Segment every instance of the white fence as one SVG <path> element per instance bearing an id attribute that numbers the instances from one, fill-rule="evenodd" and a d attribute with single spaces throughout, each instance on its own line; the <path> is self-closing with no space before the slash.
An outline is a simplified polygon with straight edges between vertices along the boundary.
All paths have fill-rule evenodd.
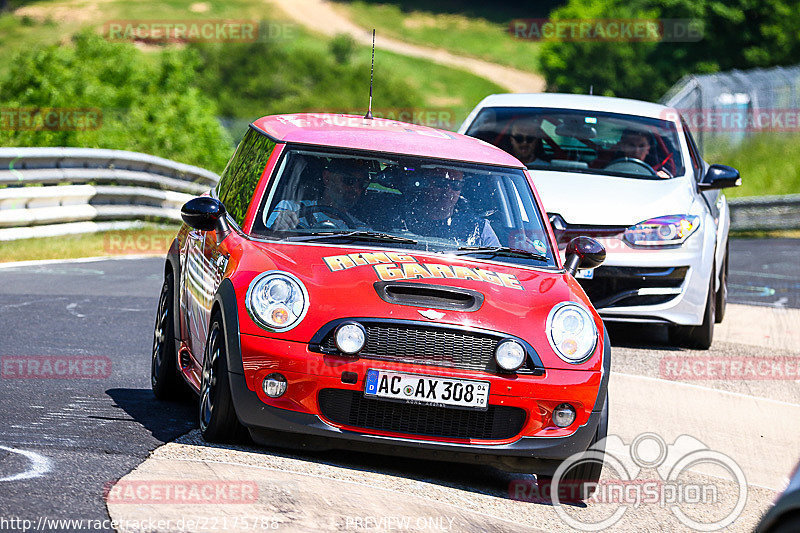
<path id="1" fill-rule="evenodd" d="M 218 176 L 208 170 L 145 154 L 118 150 L 75 148 L 0 148 L 0 241 L 31 237 L 59 235 L 129 227 L 138 224 L 143 220 L 165 220 L 180 221 L 180 208 L 182 204 L 216 184 Z"/>

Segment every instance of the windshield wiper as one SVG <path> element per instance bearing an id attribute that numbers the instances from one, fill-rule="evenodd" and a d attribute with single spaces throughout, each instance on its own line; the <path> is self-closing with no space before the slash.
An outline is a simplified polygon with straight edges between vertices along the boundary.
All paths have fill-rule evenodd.
<path id="1" fill-rule="evenodd" d="M 463 246 L 454 251 L 444 252 L 449 254 L 456 255 L 487 254 L 494 256 L 523 257 L 545 262 L 549 261 L 549 258 L 545 255 L 530 251 L 503 246 L 495 247 L 467 246 Z"/>
<path id="2" fill-rule="evenodd" d="M 381 242 L 397 242 L 411 244 L 418 244 L 416 240 L 386 233 L 367 231 L 360 231 L 330 231 L 318 232 L 311 234 L 287 237 L 288 241 L 311 241 L 342 238 L 354 240 L 365 240 Z"/>

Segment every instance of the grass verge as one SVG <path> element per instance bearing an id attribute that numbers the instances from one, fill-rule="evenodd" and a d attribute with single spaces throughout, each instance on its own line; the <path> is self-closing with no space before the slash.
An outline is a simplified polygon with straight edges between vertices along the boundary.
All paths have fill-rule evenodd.
<path id="1" fill-rule="evenodd" d="M 178 232 L 179 226 L 148 225 L 141 228 L 108 231 L 89 234 L 81 234 L 39 238 L 24 239 L 0 242 L 0 262 L 58 259 L 66 259 L 103 256 L 150 255 L 165 255 L 170 244 Z"/>
<path id="2" fill-rule="evenodd" d="M 736 147 L 707 147 L 705 159 L 711 163 L 720 163 L 732 166 L 738 169 L 742 177 L 742 186 L 725 190 L 727 197 L 739 197 L 792 194 L 800 193 L 800 135 L 783 133 L 764 133 L 752 137 Z"/>
<path id="3" fill-rule="evenodd" d="M 435 13 L 419 10 L 405 11 L 395 4 L 379 4 L 356 1 L 351 3 L 340 2 L 336 4 L 354 23 L 366 28 L 376 28 L 379 33 L 412 43 L 445 49 L 453 53 L 479 58 L 499 64 L 531 72 L 539 72 L 539 43 L 516 39 L 507 32 L 508 25 L 478 17 L 472 17 L 451 13 Z"/>

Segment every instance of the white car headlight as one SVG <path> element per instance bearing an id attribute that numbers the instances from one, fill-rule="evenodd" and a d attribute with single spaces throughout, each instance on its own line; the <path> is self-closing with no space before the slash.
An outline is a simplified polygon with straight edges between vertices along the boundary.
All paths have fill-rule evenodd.
<path id="1" fill-rule="evenodd" d="M 571 302 L 561 302 L 552 308 L 547 319 L 546 328 L 548 339 L 556 354 L 563 360 L 569 363 L 576 364 L 583 362 L 592 354 L 596 345 L 598 334 L 597 329 L 590 313 L 578 304 Z"/>
<path id="2" fill-rule="evenodd" d="M 639 223 L 627 229 L 624 234 L 625 240 L 635 246 L 666 246 L 683 244 L 690 235 L 695 232 L 700 225 L 700 217 L 693 215 L 670 215 L 655 218 Z"/>
<path id="3" fill-rule="evenodd" d="M 289 330 L 299 324 L 308 309 L 309 301 L 307 292 L 301 281 L 287 272 L 269 271 L 258 276 L 251 282 L 246 295 L 246 307 L 251 317 L 262 328 L 277 332 Z"/>

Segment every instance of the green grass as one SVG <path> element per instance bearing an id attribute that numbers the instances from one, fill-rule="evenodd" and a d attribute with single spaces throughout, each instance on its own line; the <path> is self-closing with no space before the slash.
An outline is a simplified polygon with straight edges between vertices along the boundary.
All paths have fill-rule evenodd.
<path id="1" fill-rule="evenodd" d="M 478 17 L 470 17 L 455 13 L 437 13 L 421 10 L 405 11 L 395 4 L 383 4 L 369 3 L 358 0 L 351 3 L 338 3 L 337 7 L 345 13 L 357 24 L 366 28 L 376 28 L 378 33 L 412 43 L 445 49 L 456 54 L 471 56 L 518 69 L 533 72 L 539 72 L 539 44 L 534 42 L 516 39 L 507 32 L 508 25 Z"/>
<path id="2" fill-rule="evenodd" d="M 231 0 L 224 2 L 201 2 L 210 9 L 202 13 L 190 12 L 190 7 L 198 2 L 191 0 L 170 0 L 162 2 L 155 0 L 115 0 L 99 3 L 82 0 L 51 0 L 28 3 L 23 8 L 25 12 L 0 14 L 0 73 L 7 67 L 14 53 L 24 49 L 67 41 L 70 35 L 87 26 L 95 27 L 101 33 L 105 23 L 112 21 L 135 20 L 184 20 L 217 19 L 260 20 L 268 16 L 278 24 L 286 24 L 282 46 L 315 50 L 322 54 L 328 54 L 329 39 L 314 35 L 293 24 L 277 18 L 280 14 L 277 10 L 269 9 L 264 0 Z M 428 61 L 378 50 L 376 68 L 402 79 L 418 92 L 419 102 L 414 111 L 432 112 L 428 117 L 441 115 L 446 122 L 431 124 L 455 130 L 476 103 L 489 94 L 504 91 L 501 87 L 478 76 L 456 69 L 444 67 Z M 381 86 L 375 86 L 374 108 L 388 112 L 387 116 L 393 111 L 391 106 L 381 105 Z M 369 47 L 357 47 L 354 58 L 368 66 Z M 284 113 L 306 111 L 308 109 L 280 109 Z M 364 108 L 368 99 L 368 86 L 364 86 Z M 145 51 L 156 51 L 161 47 L 147 46 Z M 359 113 L 366 110 L 354 109 Z"/>
<path id="3" fill-rule="evenodd" d="M 784 133 L 766 133 L 754 136 L 737 147 L 732 148 L 724 146 L 706 146 L 705 159 L 710 163 L 719 163 L 733 166 L 739 170 L 742 178 L 742 186 L 724 191 L 728 197 L 738 197 L 791 194 L 800 194 L 800 135 Z"/>
<path id="4" fill-rule="evenodd" d="M 11 241 L 0 241 L 0 262 L 75 258 L 105 256 L 144 255 L 164 255 L 178 231 L 179 225 L 148 225 L 144 227 L 135 229 L 41 238 L 24 239 Z"/>

